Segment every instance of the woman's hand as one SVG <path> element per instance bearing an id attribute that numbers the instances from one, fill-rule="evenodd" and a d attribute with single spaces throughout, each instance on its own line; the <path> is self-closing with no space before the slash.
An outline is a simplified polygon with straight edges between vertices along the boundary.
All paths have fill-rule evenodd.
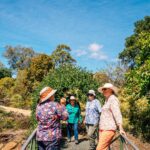
<path id="1" fill-rule="evenodd" d="M 119 134 L 126 136 L 126 132 L 123 130 L 118 131 L 121 133 Z"/>
<path id="2" fill-rule="evenodd" d="M 119 130 L 120 134 L 124 135 L 125 137 L 126 135 L 126 134 L 121 124 L 119 126 Z"/>
<path id="3" fill-rule="evenodd" d="M 58 119 L 58 117 L 59 116 L 55 115 L 51 117 L 52 121 L 54 121 Z"/>

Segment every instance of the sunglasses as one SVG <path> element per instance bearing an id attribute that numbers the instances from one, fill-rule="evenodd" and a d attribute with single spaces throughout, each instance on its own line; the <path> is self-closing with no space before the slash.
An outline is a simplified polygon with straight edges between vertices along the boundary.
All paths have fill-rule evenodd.
<path id="1" fill-rule="evenodd" d="M 103 88 L 102 91 L 106 91 L 107 89 L 108 88 Z"/>
<path id="2" fill-rule="evenodd" d="M 87 96 L 95 96 L 92 94 L 87 94 Z"/>

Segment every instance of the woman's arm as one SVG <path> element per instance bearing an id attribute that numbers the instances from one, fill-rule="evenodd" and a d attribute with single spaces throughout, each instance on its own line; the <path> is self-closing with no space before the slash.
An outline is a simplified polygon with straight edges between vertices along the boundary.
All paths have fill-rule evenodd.
<path id="1" fill-rule="evenodd" d="M 59 104 L 58 103 L 57 108 L 56 112 L 57 110 L 57 115 L 58 115 L 60 120 L 64 120 L 64 121 L 68 119 L 68 113 L 66 107 L 65 109 L 65 105 L 61 105 Z"/>
<path id="2" fill-rule="evenodd" d="M 117 125 L 119 126 L 119 130 L 120 134 L 124 134 L 126 137 L 126 134 L 122 126 L 122 124 Z"/>
<path id="3" fill-rule="evenodd" d="M 124 134 L 125 136 L 125 132 L 122 126 L 122 115 L 120 110 L 119 101 L 116 99 L 112 99 L 111 102 L 111 111 L 115 120 L 116 123 L 119 128 L 120 134 Z"/>

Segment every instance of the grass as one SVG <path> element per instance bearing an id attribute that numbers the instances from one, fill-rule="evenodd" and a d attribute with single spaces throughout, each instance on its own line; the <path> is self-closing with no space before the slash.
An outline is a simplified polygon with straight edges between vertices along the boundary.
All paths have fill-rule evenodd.
<path id="1" fill-rule="evenodd" d="M 18 114 L 11 112 L 6 112 L 1 109 L 0 110 L 0 123 L 1 121 L 0 126 L 0 132 L 1 132 L 8 129 L 28 129 L 30 126 L 30 118 L 28 117 L 23 116 L 22 114 Z"/>

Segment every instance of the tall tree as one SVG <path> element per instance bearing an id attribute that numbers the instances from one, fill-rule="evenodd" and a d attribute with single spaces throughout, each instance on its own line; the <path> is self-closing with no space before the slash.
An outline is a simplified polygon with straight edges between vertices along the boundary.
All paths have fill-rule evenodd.
<path id="1" fill-rule="evenodd" d="M 21 69 L 21 70 L 29 67 L 31 60 L 31 58 L 35 56 L 36 55 L 37 55 L 32 48 L 30 48 L 19 46 L 14 46 L 16 47 L 10 46 L 6 46 L 6 50 L 4 54 L 4 58 L 5 56 L 8 60 L 8 64 L 9 62 L 10 68 L 11 68 L 16 70 Z"/>
<path id="2" fill-rule="evenodd" d="M 95 80 L 96 78 L 98 82 L 103 84 L 107 82 L 111 82 L 112 83 L 118 87 L 122 87 L 124 85 L 125 81 L 125 75 L 127 68 L 127 67 L 120 62 L 118 61 L 119 62 L 108 64 L 107 64 L 106 68 L 100 71 L 95 73 L 94 76 Z"/>
<path id="3" fill-rule="evenodd" d="M 125 81 L 126 81 L 123 93 L 125 95 L 122 95 L 125 103 L 128 103 L 129 107 L 129 113 L 128 117 L 130 122 L 130 125 L 132 125 L 132 128 L 136 134 L 141 136 L 148 140 L 150 140 L 150 125 L 149 127 L 150 113 L 150 16 L 148 16 L 141 20 L 136 22 L 135 25 L 134 34 L 127 38 L 126 40 L 125 49 L 121 52 L 119 56 L 122 61 L 123 62 L 128 64 L 129 68 L 127 72 L 125 77 Z"/>
<path id="4" fill-rule="evenodd" d="M 54 65 L 52 61 L 51 57 L 45 54 L 39 54 L 39 55 L 33 58 L 32 58 L 30 67 L 29 67 L 28 71 L 29 79 L 34 82 L 35 81 L 41 82 L 44 77 L 45 76 L 49 73 L 50 69 L 51 69 L 55 66 Z"/>
<path id="5" fill-rule="evenodd" d="M 71 53 L 71 48 L 69 46 L 62 44 L 60 45 L 58 45 L 56 49 L 57 50 L 54 50 L 52 54 L 52 58 L 54 62 L 56 67 L 60 66 L 58 65 L 72 64 L 76 62 L 76 60 L 71 56 L 70 51 Z"/>
<path id="6" fill-rule="evenodd" d="M 143 20 L 137 21 L 135 24 L 134 34 L 127 38 L 126 37 L 125 48 L 119 55 L 119 58 L 125 63 L 129 65 L 129 67 L 136 67 L 138 65 L 144 64 L 145 61 L 150 58 L 150 25 L 150 16 L 146 16 Z"/>

